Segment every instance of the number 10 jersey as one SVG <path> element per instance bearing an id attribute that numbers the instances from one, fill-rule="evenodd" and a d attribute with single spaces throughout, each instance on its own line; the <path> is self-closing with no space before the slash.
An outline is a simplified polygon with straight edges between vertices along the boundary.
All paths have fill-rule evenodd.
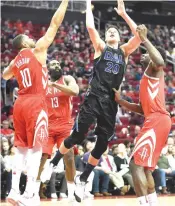
<path id="1" fill-rule="evenodd" d="M 17 80 L 19 87 L 18 95 L 26 95 L 24 94 L 30 95 L 28 94 L 37 95 L 41 95 L 45 96 L 48 82 L 48 72 L 46 66 L 42 66 L 41 64 L 36 58 L 31 49 L 24 49 L 16 56 L 13 68 L 12 68 L 14 75 Z"/>
<path id="2" fill-rule="evenodd" d="M 12 68 L 14 76 L 17 80 L 19 87 L 18 97 L 14 105 L 14 110 L 13 115 L 14 121 L 15 135 L 14 146 L 26 147 L 31 148 L 36 145 L 41 144 L 45 141 L 47 141 L 48 135 L 48 120 L 46 98 L 46 92 L 48 81 L 48 75 L 47 68 L 42 66 L 38 61 L 33 53 L 31 49 L 24 49 L 17 55 L 15 59 L 13 68 Z"/>

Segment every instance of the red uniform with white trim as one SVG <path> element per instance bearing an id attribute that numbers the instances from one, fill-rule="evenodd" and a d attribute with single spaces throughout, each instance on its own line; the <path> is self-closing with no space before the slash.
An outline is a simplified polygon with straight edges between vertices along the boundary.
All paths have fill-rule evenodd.
<path id="1" fill-rule="evenodd" d="M 135 140 L 135 147 L 133 151 L 134 160 L 135 164 L 154 170 L 155 168 L 161 152 L 166 143 L 171 127 L 171 119 L 169 114 L 166 110 L 165 105 L 165 95 L 164 88 L 165 84 L 164 79 L 164 74 L 159 78 L 150 77 L 146 74 L 144 74 L 141 80 L 140 87 L 140 100 L 144 114 L 145 118 L 144 124 L 139 134 Z"/>
<path id="2" fill-rule="evenodd" d="M 25 49 L 21 51 L 16 57 L 14 61 L 14 65 L 12 69 L 15 77 L 17 80 L 19 86 L 18 97 L 14 105 L 14 113 L 13 111 L 15 134 L 15 138 L 14 142 L 15 146 L 27 147 L 31 148 L 37 143 L 42 144 L 43 141 L 47 139 L 48 135 L 48 123 L 47 106 L 45 98 L 48 81 L 48 77 L 47 68 L 42 66 L 38 61 L 33 53 L 31 49 Z"/>
<path id="3" fill-rule="evenodd" d="M 68 137 L 70 135 L 73 125 L 74 122 L 71 116 L 72 112 L 72 108 L 71 97 L 62 92 L 56 88 L 54 87 L 48 87 L 46 99 L 48 108 L 49 122 L 49 139 L 46 146 L 45 144 L 43 147 L 43 153 L 46 153 L 50 155 L 52 154 L 52 150 L 55 144 L 57 144 L 57 148 L 59 148 L 64 139 Z M 56 82 L 59 84 L 65 84 L 64 80 L 64 76 L 63 76 Z"/>

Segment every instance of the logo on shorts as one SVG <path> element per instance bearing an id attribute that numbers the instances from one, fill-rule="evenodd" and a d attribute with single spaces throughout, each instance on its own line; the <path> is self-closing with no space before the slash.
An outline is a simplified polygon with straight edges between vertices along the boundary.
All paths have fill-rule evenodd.
<path id="1" fill-rule="evenodd" d="M 146 157 L 150 156 L 148 154 L 148 150 L 145 146 L 142 151 L 142 152 L 137 153 L 142 157 L 140 158 L 144 160 Z"/>

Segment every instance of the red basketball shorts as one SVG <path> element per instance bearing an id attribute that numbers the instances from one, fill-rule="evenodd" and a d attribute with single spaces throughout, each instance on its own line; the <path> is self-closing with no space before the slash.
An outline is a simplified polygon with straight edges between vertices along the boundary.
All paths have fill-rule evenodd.
<path id="1" fill-rule="evenodd" d="M 48 137 L 48 123 L 47 106 L 45 100 L 45 98 L 41 96 L 23 95 L 25 96 L 19 96 L 15 102 L 14 107 L 14 114 L 13 112 L 14 120 L 15 136 L 14 145 L 16 146 L 32 148 L 34 146 L 38 143 L 42 145 L 44 141 L 47 141 Z"/>
<path id="2" fill-rule="evenodd" d="M 53 123 L 49 123 L 49 136 L 47 144 L 44 144 L 43 147 L 43 153 L 45 153 L 51 155 L 52 153 L 53 148 L 55 145 L 56 143 L 57 147 L 58 148 L 59 148 L 61 144 L 66 138 L 70 136 L 73 125 L 73 121 L 72 123 L 65 123 L 57 121 L 56 121 L 52 124 Z"/>
<path id="3" fill-rule="evenodd" d="M 160 156 L 160 154 L 162 150 L 166 144 L 167 140 L 171 127 L 171 120 L 169 116 L 164 114 L 157 113 L 153 113 L 148 117 L 146 118 L 143 126 L 138 136 L 136 137 L 135 142 L 135 146 L 132 154 L 130 158 L 134 157 L 134 160 L 135 164 L 145 167 L 151 170 L 154 170 L 156 166 L 158 160 Z"/>

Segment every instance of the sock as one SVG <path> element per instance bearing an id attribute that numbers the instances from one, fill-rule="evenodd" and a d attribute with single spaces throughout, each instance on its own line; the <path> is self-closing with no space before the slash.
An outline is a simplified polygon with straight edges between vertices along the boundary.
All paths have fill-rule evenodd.
<path id="1" fill-rule="evenodd" d="M 25 192 L 28 197 L 32 197 L 35 192 L 36 182 L 36 181 L 38 174 L 40 162 L 42 154 L 42 148 L 35 147 L 31 149 L 29 149 L 29 150 L 27 158 L 27 180 Z"/>
<path id="2" fill-rule="evenodd" d="M 23 167 L 24 163 L 27 153 L 28 149 L 19 147 L 17 147 L 15 153 L 13 164 L 12 173 L 12 186 L 11 188 L 15 190 L 18 193 L 20 193 L 19 188 L 19 186 L 21 174 Z"/>
<path id="3" fill-rule="evenodd" d="M 138 200 L 140 204 L 140 206 L 149 206 L 149 203 L 147 201 L 146 196 L 141 196 L 143 197 L 138 197 Z"/>
<path id="4" fill-rule="evenodd" d="M 57 165 L 60 160 L 64 155 L 65 154 L 60 153 L 59 149 L 56 154 L 53 159 L 52 159 L 50 163 L 51 163 L 55 166 L 57 166 Z"/>
<path id="5" fill-rule="evenodd" d="M 92 165 L 88 163 L 87 164 L 84 171 L 80 176 L 80 181 L 83 182 L 87 182 L 87 180 L 90 174 L 95 167 L 95 166 Z"/>
<path id="6" fill-rule="evenodd" d="M 35 188 L 36 186 L 35 190 L 35 194 L 39 194 L 39 193 L 41 182 L 42 181 L 38 180 L 37 179 L 36 184 Z"/>
<path id="7" fill-rule="evenodd" d="M 75 186 L 74 182 L 69 182 L 67 181 L 68 194 L 68 198 L 70 198 L 74 197 L 75 187 Z"/>
<path id="8" fill-rule="evenodd" d="M 147 194 L 147 198 L 150 206 L 157 206 L 158 201 L 156 192 L 153 193 L 148 195 Z"/>

